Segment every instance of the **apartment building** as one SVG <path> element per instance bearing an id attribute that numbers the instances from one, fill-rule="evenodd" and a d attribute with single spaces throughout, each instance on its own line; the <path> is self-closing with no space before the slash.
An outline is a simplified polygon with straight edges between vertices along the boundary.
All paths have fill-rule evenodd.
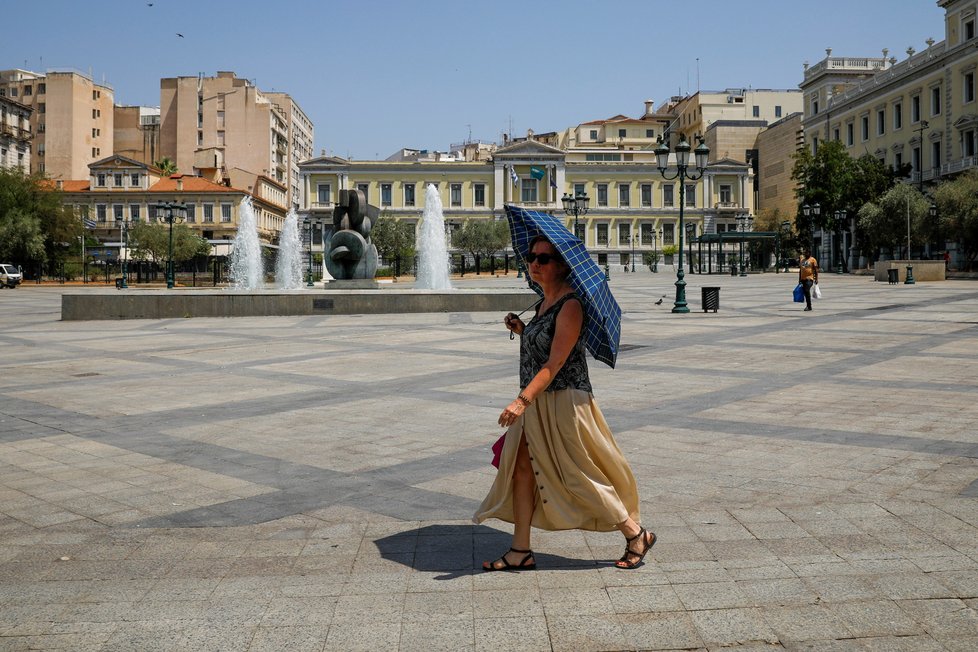
<path id="1" fill-rule="evenodd" d="M 495 150 L 489 161 L 431 160 L 409 161 L 356 161 L 324 156 L 303 162 L 300 167 L 306 201 L 299 215 L 327 236 L 332 226 L 332 211 L 341 189 L 358 189 L 386 216 L 419 224 L 428 185 L 438 188 L 447 226 L 452 232 L 469 219 L 504 219 L 504 204 L 512 203 L 561 216 L 573 231 L 575 218 L 565 216 L 560 198 L 566 193 L 586 193 L 591 199 L 591 210 L 579 219 L 578 232 L 599 264 L 628 265 L 635 259 L 640 265 L 642 255 L 679 242 L 679 191 L 675 180 L 666 182 L 658 171 L 652 148 L 622 150 L 589 146 L 563 149 L 538 141 L 531 135 Z M 734 229 L 736 213 L 753 211 L 752 170 L 742 162 L 721 161 L 700 179 L 687 181 L 683 218 L 700 233 Z M 313 246 L 321 245 L 317 235 Z M 600 148 L 602 157 L 594 156 Z"/>
<path id="2" fill-rule="evenodd" d="M 214 181 L 226 179 L 232 167 L 250 174 L 256 179 L 261 175 L 287 187 L 287 206 L 300 202 L 292 196 L 299 183 L 298 162 L 312 153 L 313 126 L 299 106 L 288 96 L 281 93 L 267 94 L 258 89 L 252 81 L 239 78 L 232 72 L 218 72 L 216 77 L 181 77 L 161 79 L 160 109 L 161 113 L 160 142 L 161 155 L 173 160 L 181 172 L 200 174 Z"/>
<path id="3" fill-rule="evenodd" d="M 160 154 L 160 111 L 158 107 L 135 106 L 123 106 L 115 105 L 114 110 L 114 120 L 113 153 L 152 165 L 161 158 Z"/>
<path id="4" fill-rule="evenodd" d="M 0 168 L 19 168 L 26 173 L 30 173 L 31 149 L 31 142 L 34 136 L 31 126 L 31 109 L 24 105 L 8 97 L 0 97 Z"/>
<path id="5" fill-rule="evenodd" d="M 45 174 L 54 179 L 75 179 L 87 176 L 89 164 L 113 152 L 113 102 L 114 92 L 111 86 L 94 82 L 91 77 L 80 72 L 67 70 L 53 70 L 41 73 L 18 69 L 0 71 L 0 96 L 5 96 L 31 108 L 31 130 L 35 135 L 31 147 L 31 172 Z"/>

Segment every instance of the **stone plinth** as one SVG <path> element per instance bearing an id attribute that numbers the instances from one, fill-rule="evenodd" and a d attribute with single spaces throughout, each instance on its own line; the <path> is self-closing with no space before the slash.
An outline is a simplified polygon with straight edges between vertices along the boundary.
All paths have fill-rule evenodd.
<path id="1" fill-rule="evenodd" d="M 906 268 L 909 263 L 913 268 L 913 277 L 916 282 L 941 281 L 946 280 L 944 260 L 891 260 L 889 261 L 878 261 L 875 265 L 874 277 L 876 281 L 887 282 L 887 269 L 897 269 L 899 273 L 899 282 L 904 282 L 906 278 Z"/>
<path id="2" fill-rule="evenodd" d="M 530 290 L 495 290 L 491 289 L 438 291 L 406 289 L 385 289 L 381 290 L 313 291 L 277 291 L 242 292 L 211 290 L 162 290 L 104 291 L 66 294 L 62 298 L 62 321 L 82 320 L 160 319 L 171 318 L 274 316 L 442 312 L 520 312 L 539 297 Z"/>

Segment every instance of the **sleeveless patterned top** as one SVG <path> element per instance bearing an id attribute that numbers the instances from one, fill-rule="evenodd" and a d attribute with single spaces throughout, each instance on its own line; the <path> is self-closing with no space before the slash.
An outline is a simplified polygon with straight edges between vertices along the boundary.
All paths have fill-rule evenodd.
<path id="1" fill-rule="evenodd" d="M 563 305 L 571 298 L 577 298 L 574 293 L 568 293 L 542 314 L 538 314 L 525 326 L 521 336 L 520 355 L 520 389 L 525 389 L 549 358 L 551 346 L 555 335 L 557 316 Z M 574 388 L 591 393 L 592 389 L 589 378 L 583 337 L 580 336 L 564 364 L 545 391 L 550 392 L 570 388 Z M 585 328 L 582 323 L 582 335 Z"/>

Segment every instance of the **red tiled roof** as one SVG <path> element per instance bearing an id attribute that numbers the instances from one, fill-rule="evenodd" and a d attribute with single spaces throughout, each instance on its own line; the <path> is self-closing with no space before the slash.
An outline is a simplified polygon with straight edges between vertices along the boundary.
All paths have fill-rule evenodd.
<path id="1" fill-rule="evenodd" d="M 61 183 L 61 189 L 66 192 L 78 192 L 90 190 L 88 180 L 63 180 Z M 57 180 L 51 179 L 45 179 L 40 182 L 40 185 L 44 188 L 52 190 L 58 188 Z"/>
<path id="2" fill-rule="evenodd" d="M 177 185 L 178 180 L 182 181 L 182 192 L 238 192 L 247 194 L 245 191 L 215 183 L 201 177 L 182 175 L 178 174 L 168 178 L 163 178 L 149 188 L 149 192 L 178 192 Z"/>

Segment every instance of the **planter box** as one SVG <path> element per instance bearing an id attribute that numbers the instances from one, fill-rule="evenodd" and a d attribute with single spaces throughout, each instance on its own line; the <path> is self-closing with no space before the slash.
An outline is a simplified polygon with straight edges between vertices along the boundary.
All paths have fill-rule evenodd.
<path id="1" fill-rule="evenodd" d="M 908 264 L 913 265 L 913 278 L 917 282 L 942 281 L 946 280 L 944 260 L 892 260 L 876 262 L 874 280 L 880 282 L 887 282 L 888 278 L 887 269 L 897 269 L 900 284 L 906 280 L 906 268 Z"/>

